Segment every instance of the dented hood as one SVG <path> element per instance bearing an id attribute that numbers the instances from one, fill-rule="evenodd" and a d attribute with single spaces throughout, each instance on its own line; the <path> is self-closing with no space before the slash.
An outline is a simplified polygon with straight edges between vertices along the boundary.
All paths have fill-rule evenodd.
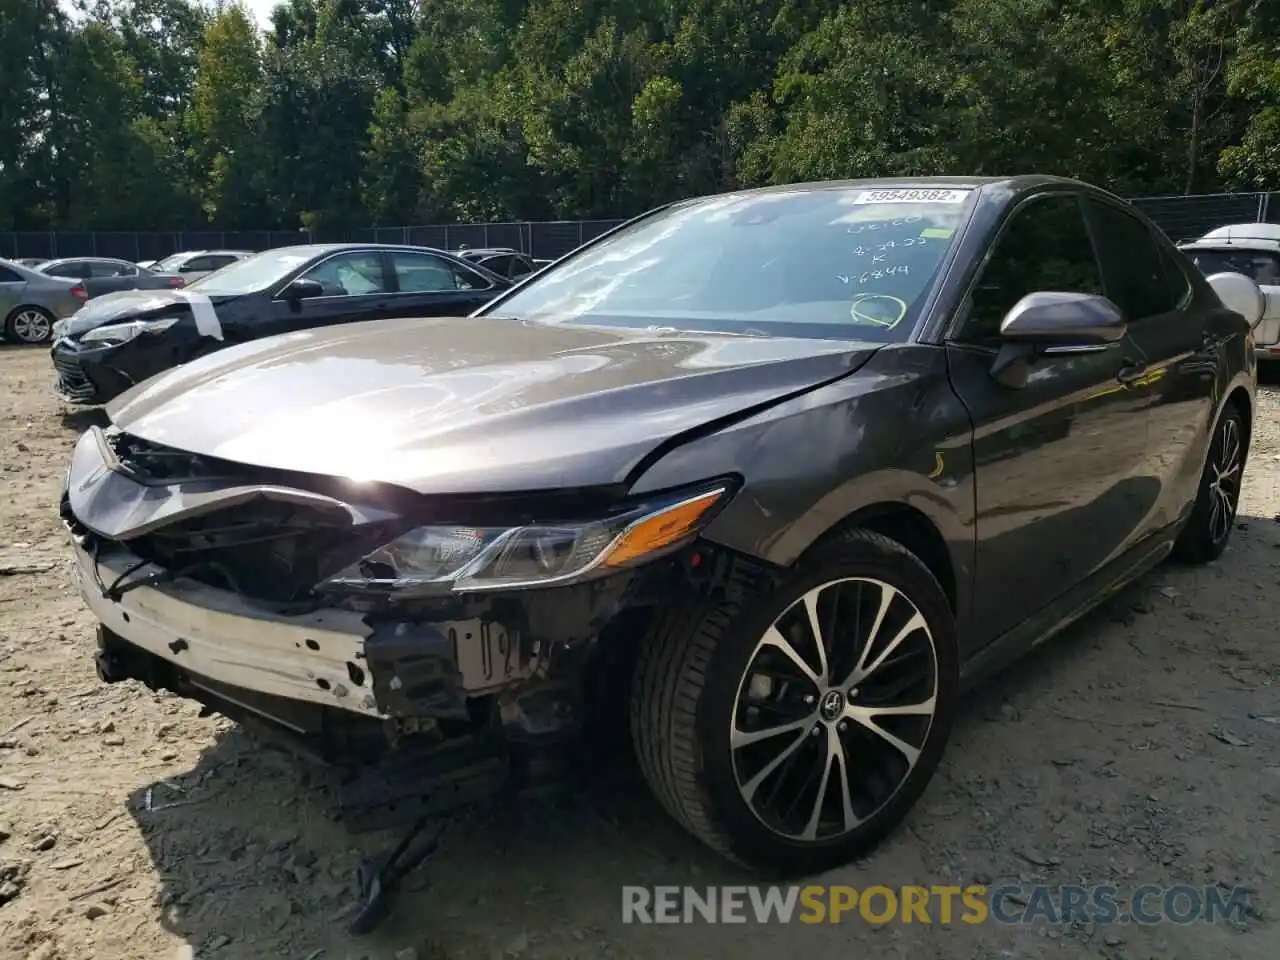
<path id="1" fill-rule="evenodd" d="M 118 398 L 107 408 L 112 421 L 124 431 L 181 450 L 262 467 L 393 483 L 424 493 L 483 493 L 611 484 L 624 481 L 642 458 L 666 440 L 844 376 L 864 363 L 879 345 L 849 341 L 733 336 L 526 323 L 511 319 L 479 317 L 389 320 L 329 327 L 264 339 L 225 349 L 152 378 Z"/>
<path id="2" fill-rule="evenodd" d="M 119 291 L 98 296 L 91 299 L 66 322 L 59 334 L 75 338 L 91 329 L 110 323 L 191 314 L 193 302 L 218 304 L 232 298 L 226 296 L 213 299 L 194 292 L 181 289 L 148 289 Z"/>

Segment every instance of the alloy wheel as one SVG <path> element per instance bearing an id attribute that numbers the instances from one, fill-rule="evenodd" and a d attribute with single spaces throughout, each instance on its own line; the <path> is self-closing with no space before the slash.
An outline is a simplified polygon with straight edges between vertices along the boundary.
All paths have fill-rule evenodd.
<path id="1" fill-rule="evenodd" d="M 935 715 L 938 693 L 938 655 L 926 618 L 906 594 L 880 579 L 846 578 L 816 586 L 787 607 L 757 642 L 735 696 L 730 744 L 734 771 L 741 797 L 758 820 L 779 836 L 804 843 L 824 843 L 844 838 L 884 807 L 902 786 L 920 758 Z"/>
<path id="2" fill-rule="evenodd" d="M 1237 510 L 1242 469 L 1242 447 L 1239 422 L 1233 417 L 1223 417 L 1216 449 L 1210 461 L 1211 478 L 1209 485 L 1210 506 L 1209 529 L 1211 540 L 1215 543 L 1222 541 L 1228 535 Z"/>
<path id="3" fill-rule="evenodd" d="M 31 344 L 41 343 L 49 338 L 52 327 L 49 317 L 39 310 L 25 309 L 18 312 L 12 319 L 10 323 L 10 329 L 20 342 Z"/>

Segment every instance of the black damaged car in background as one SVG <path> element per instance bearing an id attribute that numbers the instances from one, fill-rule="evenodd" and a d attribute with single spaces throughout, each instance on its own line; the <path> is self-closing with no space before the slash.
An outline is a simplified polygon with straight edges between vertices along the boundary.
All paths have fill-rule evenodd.
<path id="1" fill-rule="evenodd" d="M 181 289 L 120 292 L 97 297 L 70 318 L 55 325 L 51 352 L 59 397 L 74 404 L 102 404 L 157 373 L 233 344 L 314 327 L 395 317 L 467 314 L 512 285 L 509 279 L 441 251 L 427 248 L 383 245 L 329 244 L 277 248 L 239 260 Z"/>
<path id="2" fill-rule="evenodd" d="M 899 823 L 926 786 L 946 745 L 961 689 L 1040 642 L 1170 555 L 1198 564 L 1218 558 L 1231 536 L 1253 426 L 1256 377 L 1250 329 L 1261 318 L 1258 287 L 1237 273 L 1204 278 L 1133 206 L 1078 181 L 1039 177 L 846 182 L 777 187 L 675 203 L 636 219 L 579 249 L 471 316 L 300 331 L 220 351 L 153 379 L 109 405 L 110 426 L 85 433 L 75 450 L 60 510 L 74 541 L 76 579 L 99 626 L 97 668 L 106 682 L 135 678 L 284 733 L 346 772 L 338 803 L 352 828 L 410 819 L 552 775 L 622 711 L 644 774 L 670 815 L 714 850 L 775 874 L 815 871 L 848 861 Z"/>

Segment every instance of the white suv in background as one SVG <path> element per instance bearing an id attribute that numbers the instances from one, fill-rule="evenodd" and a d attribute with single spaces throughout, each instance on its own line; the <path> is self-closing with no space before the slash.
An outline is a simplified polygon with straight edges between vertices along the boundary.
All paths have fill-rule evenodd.
<path id="1" fill-rule="evenodd" d="M 1247 223 L 1220 227 L 1210 231 L 1199 239 L 1179 244 L 1180 248 L 1205 276 L 1226 272 L 1241 273 L 1251 278 L 1262 290 L 1266 302 L 1262 320 L 1254 330 L 1257 358 L 1261 360 L 1280 360 L 1280 224 Z"/>

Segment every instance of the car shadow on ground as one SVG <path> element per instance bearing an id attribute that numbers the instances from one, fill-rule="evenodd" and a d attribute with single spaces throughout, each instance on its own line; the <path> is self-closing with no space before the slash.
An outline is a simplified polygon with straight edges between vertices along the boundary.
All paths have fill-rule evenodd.
<path id="1" fill-rule="evenodd" d="M 108 426 L 110 421 L 105 409 L 101 407 L 91 407 L 89 408 L 65 408 L 60 412 L 59 417 L 62 426 L 81 434 L 93 426 L 104 428 Z"/>
<path id="2" fill-rule="evenodd" d="M 660 955 L 651 929 L 620 925 L 623 884 L 742 884 L 751 879 L 684 834 L 657 807 L 625 750 L 553 799 L 505 799 L 465 813 L 451 829 L 437 857 L 408 882 L 388 923 L 368 937 L 352 943 L 344 930 L 354 910 L 354 876 L 362 853 L 377 852 L 396 836 L 350 836 L 334 818 L 326 789 L 313 768 L 227 723 L 193 770 L 134 792 L 128 802 L 162 882 L 160 901 L 165 927 L 201 952 L 216 948 L 218 957 L 383 957 L 412 944 L 418 959 L 503 956 L 598 957 Z M 1158 625 L 1126 629 L 1170 596 L 1195 589 L 1195 573 L 1164 565 L 973 693 L 966 700 L 940 773 L 905 825 L 846 877 L 876 876 L 875 883 L 989 883 L 1001 869 L 1017 871 L 1015 849 L 1033 828 L 1056 830 L 1046 818 L 1047 798 L 1029 755 L 1047 768 L 1053 750 L 1076 750 L 1076 779 L 1086 764 L 1112 778 L 1120 726 L 1153 727 L 1146 715 L 1127 724 L 1106 718 L 1109 704 L 1141 694 L 1109 680 L 1117 657 L 1160 655 L 1168 640 Z M 1240 517 L 1241 533 L 1212 576 L 1235 578 L 1269 567 L 1280 544 L 1280 527 L 1269 517 Z M 1267 617 L 1267 592 L 1249 593 L 1236 613 L 1243 620 Z M 750 925 L 731 931 L 718 927 L 708 945 L 724 948 L 763 928 Z M 1088 781 L 1075 780 L 1066 803 L 1097 811 Z M 306 916 L 314 939 L 316 915 L 332 918 L 323 942 L 301 942 Z M 1043 718 L 1022 724 L 1014 700 Z M 879 927 L 841 930 L 846 944 Z M 1071 746 L 1057 732 L 1064 723 L 1079 734 Z M 926 932 L 902 928 L 928 952 Z M 1086 825 L 1075 845 L 1097 847 Z M 1183 838 L 1156 838 L 1143 843 L 1174 844 Z M 1142 845 L 1158 872 L 1162 860 Z M 1160 614 L 1195 619 L 1187 610 Z M 1163 720 L 1173 727 L 1190 713 Z M 1114 816 L 1132 815 L 1132 808 L 1119 807 Z"/>

